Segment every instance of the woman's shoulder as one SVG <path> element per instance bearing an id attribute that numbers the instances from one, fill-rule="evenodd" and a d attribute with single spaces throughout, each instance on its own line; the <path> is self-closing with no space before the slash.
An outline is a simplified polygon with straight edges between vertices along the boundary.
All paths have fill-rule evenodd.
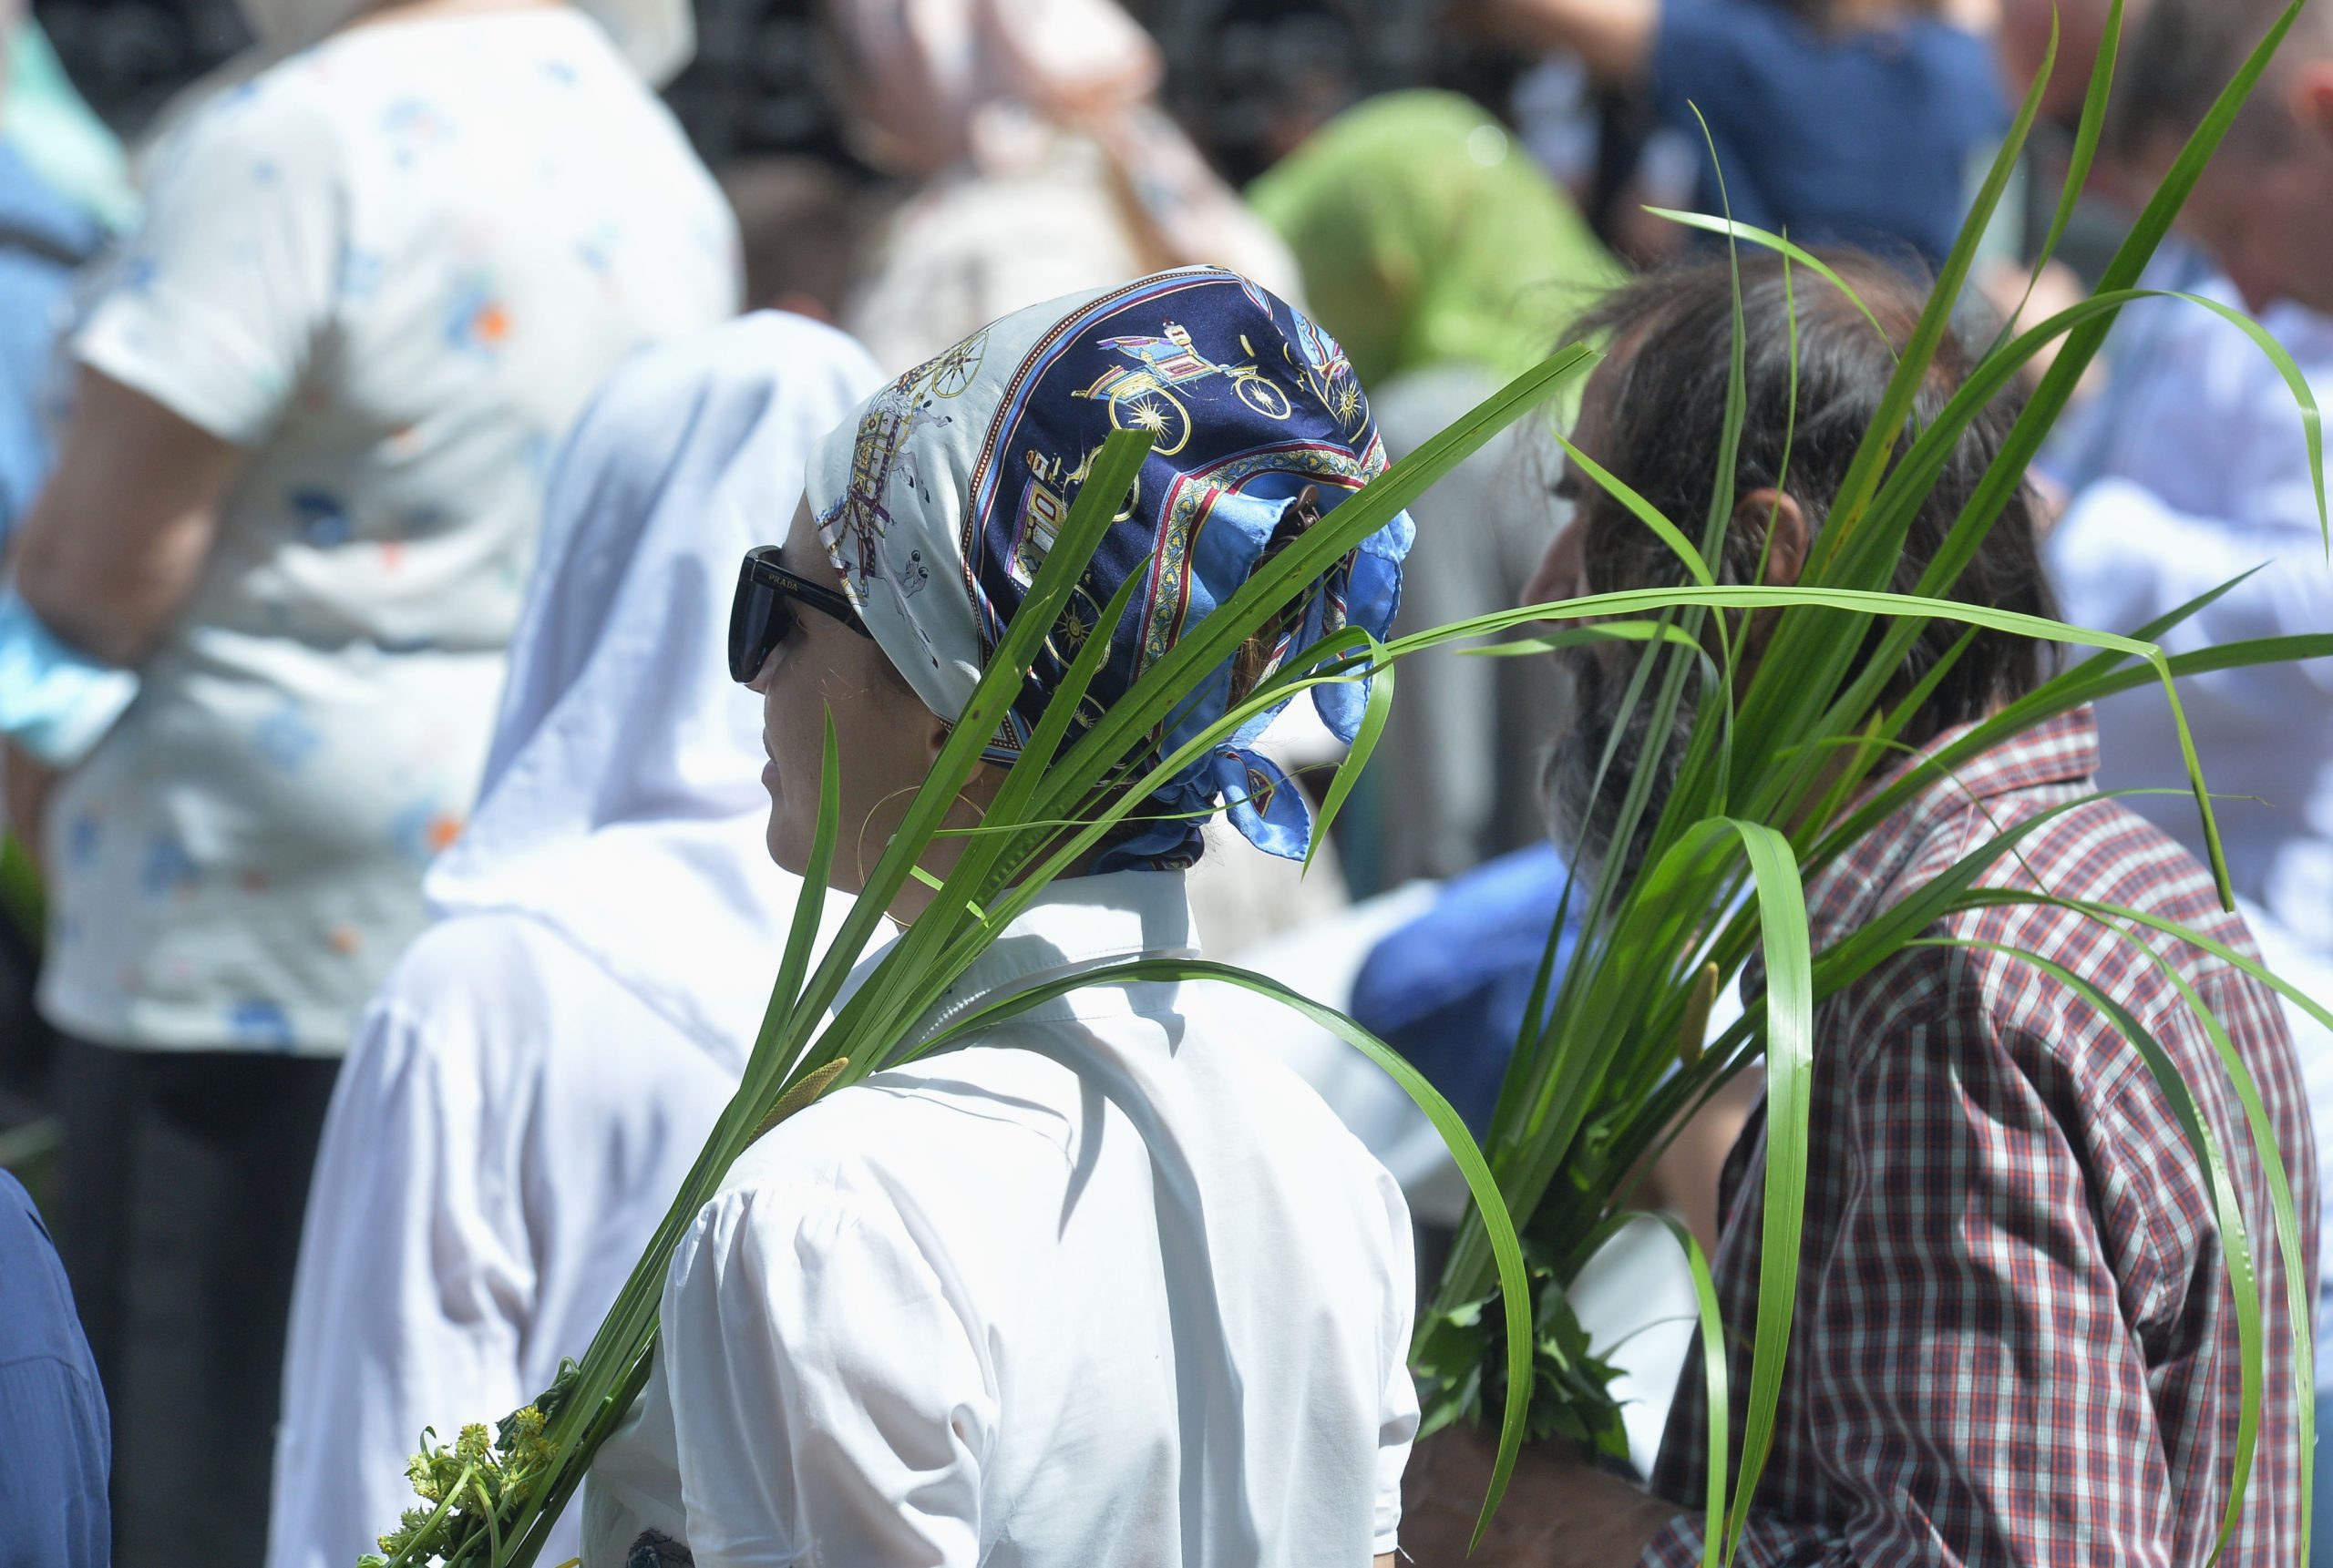
<path id="1" fill-rule="evenodd" d="M 444 1050 L 458 1040 L 505 1053 L 520 1047 L 539 1048 L 578 1013 L 603 1015 L 631 996 L 597 964 L 543 921 L 518 911 L 488 909 L 449 915 L 427 927 L 398 956 L 375 994 L 371 1011 L 383 1026 L 426 1041 L 429 1050 Z"/>
<path id="2" fill-rule="evenodd" d="M 725 1188 L 806 1185 L 834 1191 L 897 1191 L 957 1181 L 965 1163 L 978 1162 L 992 1171 L 1020 1157 L 1065 1163 L 1080 1093 L 1076 1073 L 1047 1054 L 1012 1046 L 977 1046 L 948 1051 L 900 1068 L 877 1072 L 855 1085 L 830 1092 L 766 1133 L 735 1164 Z"/>
<path id="3" fill-rule="evenodd" d="M 233 65 L 191 88 L 164 112 L 165 124 L 155 132 L 149 183 L 162 184 L 190 176 L 214 176 L 249 165 L 255 173 L 272 170 L 277 178 L 306 169 L 326 168 L 336 161 L 341 145 L 340 124 L 344 113 L 304 64 L 305 56 L 298 56 L 239 77 Z"/>

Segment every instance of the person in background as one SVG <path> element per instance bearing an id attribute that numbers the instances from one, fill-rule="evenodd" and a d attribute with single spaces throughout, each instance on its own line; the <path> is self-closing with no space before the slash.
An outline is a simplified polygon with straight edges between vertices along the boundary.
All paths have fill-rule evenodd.
<path id="1" fill-rule="evenodd" d="M 1398 1187 L 1310 1091 L 1208 1006 L 1208 988 L 1147 982 L 1093 987 L 830 1094 L 778 1124 L 741 1157 L 679 1242 L 665 1281 L 657 1357 L 641 1404 L 599 1452 L 586 1487 L 584 1563 L 1022 1564 L 1025 1567 L 1393 1562 L 1401 1472 L 1418 1416 L 1406 1359 L 1413 1307 L 1410 1228 Z M 975 627 L 1009 628 L 1050 541 L 1043 528 L 1113 425 L 1095 376 L 1144 351 L 1222 362 L 1244 336 L 1260 368 L 1241 396 L 1217 377 L 1187 379 L 1187 440 L 1156 446 L 1076 589 L 1083 617 L 1169 560 L 1196 479 L 1218 475 L 1179 596 L 1093 631 L 1108 645 L 1086 697 L 1100 710 L 1384 464 L 1365 405 L 1306 374 L 1319 329 L 1249 280 L 1193 268 L 1030 308 L 889 386 L 818 445 L 785 543 L 745 562 L 735 668 L 764 698 L 772 856 L 789 869 L 807 865 L 818 807 L 803 769 L 832 714 L 842 821 L 880 844 L 962 714 L 988 657 Z M 1260 715 L 1145 803 L 1136 820 L 1033 897 L 901 1046 L 1040 978 L 1200 950 L 1181 874 L 1202 852 L 1198 820 L 1218 809 L 1275 854 L 1301 856 L 1312 825 L 1300 795 L 1248 749 Z M 1412 528 L 1399 515 L 1336 561 L 1165 726 L 1168 749 L 1218 720 L 1264 670 L 1350 625 L 1384 634 Z M 946 820 L 976 823 L 1063 674 L 1048 653 Z M 1315 689 L 1322 722 L 1350 739 L 1367 701 L 1355 688 Z M 864 872 L 846 834 L 828 874 L 838 891 L 858 894 Z M 910 880 L 889 912 L 911 924 L 933 896 Z M 924 868 L 943 876 L 963 839 L 934 838 Z"/>
<path id="2" fill-rule="evenodd" d="M 81 97 L 44 31 L 17 0 L 14 23 L 5 28 L 5 86 L 0 88 L 0 138 L 14 144 L 46 183 L 113 234 L 126 229 L 135 219 L 139 201 L 130 179 L 128 156 L 122 143 Z"/>
<path id="3" fill-rule="evenodd" d="M 2202 1562 L 2211 1555 L 2227 1500 L 2245 1389 L 2238 1323 L 2207 1175 L 2172 1104 L 2102 1010 L 2010 955 L 1927 947 L 1903 952 L 1816 1006 L 1803 1258 L 1771 1456 L 1742 1535 L 1741 1561 L 1763 1563 Z M 1999 831 L 2030 828 L 1980 882 L 2148 909 L 2248 954 L 2252 941 L 2198 860 L 2118 802 L 2094 797 L 2097 723 L 2078 707 L 1959 764 L 1807 882 L 1812 948 L 1826 949 Z M 1721 580 L 1794 581 L 1925 303 L 1925 292 L 1873 260 L 1841 251 L 1834 261 L 1884 327 L 1885 341 L 1837 288 L 1785 278 L 1777 257 L 1742 262 L 1748 399 Z M 1707 514 L 1726 411 L 1721 364 L 1734 333 L 1734 279 L 1721 261 L 1633 285 L 1589 318 L 1622 346 L 1590 380 L 1580 449 L 1671 518 Z M 1689 1565 L 1701 1561 L 1710 1415 L 1697 1358 L 1680 1381 L 1651 1495 L 1553 1453 L 1539 1457 L 1507 1502 L 1487 1563 Z M 1933 933 L 2046 953 L 2151 1026 L 2214 1135 L 2248 1235 L 2272 1235 L 2269 1182 L 2212 1036 L 2163 968 L 2139 959 L 2124 934 L 2053 904 L 1957 913 Z M 1631 651 L 1608 644 L 1559 655 L 1572 682 L 1548 787 L 1558 835 L 1591 865 L 1639 866 L 1691 726 L 1630 743 L 1648 714 L 1622 712 Z M 2256 1082 L 2300 1213 L 2301 1256 L 2255 1250 L 2260 1300 L 2274 1304 L 2317 1266 L 2317 1159 L 2300 1072 L 2273 991 L 2222 958 L 2175 943 L 2159 950 L 2213 1012 Z M 2040 682 L 2043 656 L 2032 641 L 1933 622 L 1878 702 L 1923 693 L 1905 738 L 1927 753 Z M 2287 1314 L 2268 1307 L 2249 1491 L 2225 1562 L 2281 1568 L 2298 1560 L 2304 1503 L 2295 1337 Z M 1526 603 L 1677 582 L 1677 561 L 1631 515 L 1581 476 L 1578 517 L 1551 550 Z M 1732 1389 L 1746 1389 L 1761 1264 L 1764 1135 L 1755 1121 L 1726 1166 L 1713 1266 Z M 1950 591 L 1966 601 L 2034 614 L 2050 611 L 2028 493 L 2013 498 Z M 2000 446 L 2009 416 L 1999 405 L 1980 414 L 1909 527 L 1896 586 L 1917 581 Z M 1416 1496 L 1466 1498 L 1485 1440 L 1466 1432 L 1419 1457 Z M 1931 422 L 1970 368 L 1967 349 L 1947 343 L 1912 415 Z M 1614 843 L 1617 803 L 1639 768 L 1651 768 L 1650 813 L 1632 841 Z M 1447 1502 L 1433 1508 L 1442 1541 L 1464 1527 Z M 1599 756 L 1617 736 L 1616 775 L 1597 791 Z M 1918 680 L 1958 644 L 1958 660 L 1931 689 Z"/>
<path id="4" fill-rule="evenodd" d="M 2069 619 L 2103 630 L 2132 631 L 2249 572 L 2250 578 L 2158 639 L 2174 653 L 2247 640 L 2333 630 L 2333 579 L 2300 409 L 2280 370 L 2235 324 L 2184 301 L 2149 301 L 2125 309 L 2112 376 L 2058 465 L 2071 499 L 2048 540 L 2047 558 Z M 2324 210 L 2333 200 L 2333 26 L 2316 5 L 2307 6 L 2202 178 L 2182 216 L 2197 252 L 2186 275 L 2165 282 L 2250 311 L 2292 357 L 2319 404 L 2333 399 L 2333 256 Z M 2292 978 L 2318 977 L 2317 999 L 2333 1004 L 2333 661 L 2318 660 L 2187 677 L 2180 685 L 2187 717 L 2215 792 L 2231 878 L 2271 963 Z M 2127 35 L 2106 148 L 2132 197 L 2143 197 L 2284 7 L 2254 0 L 2154 0 Z M 2131 789 L 2174 786 L 2184 778 L 2177 734 L 2161 695 L 2131 692 L 2101 703 L 2102 784 Z M 2288 1005 L 2321 1136 L 2333 1127 L 2333 1031 Z M 2319 1279 L 2318 1420 L 2333 1419 L 2333 1267 Z M 2319 1461 L 2315 1562 L 2333 1565 L 2333 1466 Z M 2155 796 L 2133 796 L 2130 805 L 2198 850 L 2198 825 Z"/>
<path id="5" fill-rule="evenodd" d="M 46 477 L 52 456 L 48 403 L 55 385 L 57 349 L 70 313 L 73 281 L 77 271 L 96 255 L 106 235 L 98 217 L 44 177 L 15 138 L 0 129 L 0 552 L 4 550 Z M 11 6 L 0 6 L 0 53 L 14 57 L 16 32 L 10 24 Z"/>
<path id="6" fill-rule="evenodd" d="M 831 328 L 766 312 L 638 355 L 617 373 L 581 421 L 552 482 L 542 551 L 521 617 L 479 809 L 425 883 L 436 922 L 401 959 L 367 1011 L 342 1074 L 318 1158 L 293 1305 L 267 1562 L 273 1568 L 347 1568 L 413 1500 L 403 1471 L 422 1431 L 498 1419 L 550 1388 L 562 1357 L 581 1355 L 741 1077 L 795 908 L 799 880 L 758 862 L 766 811 L 758 712 L 727 677 L 723 642 L 735 561 L 792 502 L 811 446 L 879 381 L 865 353 Z M 576 1555 L 572 1521 L 543 1548 L 548 1562 Z M 830 901 L 828 932 L 848 907 Z"/>
<path id="7" fill-rule="evenodd" d="M 0 5 L 0 555 L 45 479 L 53 456 L 51 421 L 57 384 L 57 346 L 69 317 L 74 278 L 104 241 L 104 228 L 84 202 L 58 189 L 41 169 L 61 120 L 53 114 L 25 115 L 20 97 L 20 59 L 41 44 L 36 29 L 16 4 Z M 39 938 L 36 872 L 23 845 L 0 848 L 0 1133 L 46 1111 L 56 1042 L 35 1008 Z"/>
<path id="8" fill-rule="evenodd" d="M 424 924 L 421 870 L 458 830 L 475 793 L 554 450 L 593 386 L 635 346 L 722 320 L 736 306 L 735 231 L 718 190 L 648 85 L 687 55 L 688 13 L 667 0 L 595 0 L 592 14 L 541 0 L 252 0 L 262 68 L 188 114 L 149 166 L 145 217 L 71 343 L 80 373 L 56 471 L 18 532 L 0 629 L 12 819 L 46 858 L 51 896 L 40 1009 L 67 1039 L 59 1066 L 63 1249 L 116 1420 L 115 1551 L 125 1563 L 246 1563 L 262 1549 L 285 1313 L 309 1169 L 336 1068 L 365 1000 Z"/>
<path id="9" fill-rule="evenodd" d="M 1230 267 L 1277 291 L 1294 293 L 1296 271 L 1284 250 L 1207 166 L 1186 135 L 1153 99 L 1163 69 L 1156 44 L 1115 0 L 826 0 L 825 13 L 838 44 L 852 130 L 869 161 L 912 182 L 912 193 L 875 236 L 840 322 L 892 374 L 922 362 L 1008 312 L 1079 290 L 1107 286 L 1163 268 L 1203 262 Z"/>
<path id="10" fill-rule="evenodd" d="M 838 320 L 856 278 L 858 251 L 888 207 L 888 192 L 879 187 L 864 188 L 829 160 L 806 156 L 773 156 L 742 159 L 719 169 L 720 183 L 736 216 L 743 245 L 745 301 L 749 309 L 783 311 L 830 323 Z"/>
<path id="11" fill-rule="evenodd" d="M 56 1248 L 31 1198 L 13 1176 L 0 1171 L 0 1568 L 111 1568 L 107 1488 L 110 1438 L 105 1399 Z"/>
<path id="12" fill-rule="evenodd" d="M 1850 245 L 1933 269 L 1948 251 L 1962 223 L 1976 162 L 1989 154 L 2009 124 L 1990 45 L 1981 34 L 1994 15 L 1980 0 L 1476 0 L 1474 14 L 1524 46 L 1576 52 L 1593 74 L 1610 83 L 1649 85 L 1662 122 L 1688 134 L 1702 152 L 1697 209 L 1789 235 L 1802 244 Z"/>
<path id="13" fill-rule="evenodd" d="M 1567 197 L 1488 112 L 1457 95 L 1419 90 L 1373 97 L 1331 122 L 1249 189 L 1249 200 L 1297 255 L 1310 311 L 1344 348 L 1352 372 L 1367 387 L 1391 456 L 1405 456 L 1550 351 L 1558 324 L 1619 278 L 1618 269 Z M 1376 759 L 1382 798 L 1400 802 L 1401 832 L 1384 835 L 1373 866 L 1347 856 L 1372 888 L 1454 876 L 1540 837 L 1544 818 L 1529 784 L 1550 690 L 1545 661 L 1442 655 L 1410 661 Z M 1527 419 L 1498 436 L 1420 498 L 1413 511 L 1433 541 L 1407 574 L 1399 632 L 1501 610 L 1547 546 L 1547 436 Z"/>

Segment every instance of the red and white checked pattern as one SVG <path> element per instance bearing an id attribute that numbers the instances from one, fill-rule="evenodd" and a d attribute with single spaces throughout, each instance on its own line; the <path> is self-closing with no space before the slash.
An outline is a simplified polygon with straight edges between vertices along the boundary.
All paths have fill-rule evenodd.
<path id="1" fill-rule="evenodd" d="M 1932 948 L 1906 952 L 1818 1008 L 1806 1214 L 1795 1318 L 1773 1447 L 1738 1562 L 1744 1564 L 2204 1564 L 2224 1514 L 2242 1403 L 2236 1314 L 2202 1168 L 2138 1051 L 2091 1006 L 2030 963 L 1996 954 Z M 2225 1155 L 2256 1258 L 2266 1329 L 2267 1388 L 2249 1499 L 2226 1563 L 2287 1568 L 2299 1562 L 2300 1463 L 2286 1278 L 2295 1263 L 2275 1256 L 2268 1187 L 2238 1102 L 2208 1036 L 2161 969 L 2122 932 L 2058 908 L 2021 907 L 1961 914 L 1937 932 L 2034 951 L 2089 980 L 2142 1020 L 2174 1059 Z M 1807 893 L 1819 952 L 2009 825 L 2091 793 L 2097 734 L 2087 708 L 2044 724 L 1940 780 L 1814 881 Z M 2173 918 L 2250 955 L 2252 941 L 2190 855 L 2114 802 L 2093 802 L 2039 827 L 1982 881 L 2130 907 Z M 2306 1098 L 2278 1003 L 2269 989 L 2199 948 L 2147 933 L 2217 1015 L 2259 1086 L 2299 1208 L 2306 1280 L 2316 1276 L 2316 1159 Z M 1756 1309 L 1764 1141 L 1761 1117 L 1727 1163 L 1715 1276 L 1729 1335 L 1734 1459 L 1739 1459 Z M 1705 1493 L 1705 1402 L 1699 1355 L 1690 1358 L 1655 1480 L 1660 1493 L 1697 1510 Z M 1657 1537 L 1644 1561 L 1680 1568 L 1701 1558 L 1698 1512 Z"/>

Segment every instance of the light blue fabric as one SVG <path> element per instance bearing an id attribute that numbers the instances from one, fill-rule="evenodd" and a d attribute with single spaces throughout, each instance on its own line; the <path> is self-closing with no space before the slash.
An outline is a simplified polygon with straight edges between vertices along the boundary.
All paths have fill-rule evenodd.
<path id="1" fill-rule="evenodd" d="M 131 671 L 98 662 L 57 639 L 11 586 L 0 593 L 0 732 L 33 755 L 54 767 L 68 767 L 87 754 L 135 698 L 139 682 Z"/>
<path id="2" fill-rule="evenodd" d="M 46 478 L 52 456 L 49 404 L 59 381 L 57 345 L 68 317 L 75 267 L 96 252 L 103 238 L 97 220 L 44 179 L 12 140 L 0 139 L 0 548 L 4 546 Z"/>

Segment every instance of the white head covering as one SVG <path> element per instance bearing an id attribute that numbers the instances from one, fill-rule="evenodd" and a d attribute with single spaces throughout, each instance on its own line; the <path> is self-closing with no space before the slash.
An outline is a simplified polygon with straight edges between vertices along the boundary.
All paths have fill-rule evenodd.
<path id="1" fill-rule="evenodd" d="M 570 0 L 608 32 L 622 55 L 649 84 L 662 87 L 687 65 L 696 47 L 690 0 Z M 384 4 L 385 0 L 238 0 L 238 8 L 266 57 L 279 58 L 314 45 L 357 16 Z"/>
<path id="2" fill-rule="evenodd" d="M 725 634 L 740 559 L 750 547 L 782 539 L 797 503 L 809 446 L 879 382 L 872 361 L 840 332 L 799 318 L 765 312 L 633 357 L 609 383 L 576 427 L 551 483 L 540 553 L 512 646 L 509 673 L 478 812 L 428 876 L 425 891 L 438 916 L 492 910 L 522 913 L 554 928 L 657 1010 L 716 1051 L 742 1054 L 752 1040 L 782 952 L 800 883 L 767 859 L 760 703 L 726 673 Z M 838 898 L 829 902 L 827 937 L 845 911 Z"/>

